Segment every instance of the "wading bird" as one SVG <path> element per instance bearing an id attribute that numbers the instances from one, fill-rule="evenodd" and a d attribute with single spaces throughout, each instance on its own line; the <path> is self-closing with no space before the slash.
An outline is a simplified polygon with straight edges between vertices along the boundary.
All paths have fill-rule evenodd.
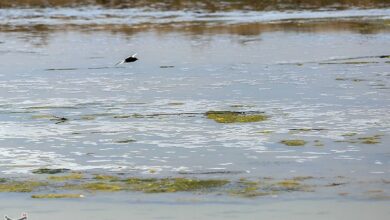
<path id="1" fill-rule="evenodd" d="M 18 219 L 16 220 L 27 220 L 27 213 L 22 213 L 21 217 Z M 4 215 L 5 220 L 14 220 L 12 219 L 5 215 L 5 217 Z"/>
<path id="2" fill-rule="evenodd" d="M 116 64 L 117 65 L 119 65 L 125 63 L 134 62 L 138 60 L 139 59 L 134 56 L 138 55 L 136 53 L 132 55 L 133 56 L 128 57 L 121 61 Z"/>

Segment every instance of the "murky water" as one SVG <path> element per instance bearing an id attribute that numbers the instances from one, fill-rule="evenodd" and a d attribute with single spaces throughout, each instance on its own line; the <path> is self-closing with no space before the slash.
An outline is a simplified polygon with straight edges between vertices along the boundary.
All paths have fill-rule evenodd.
<path id="1" fill-rule="evenodd" d="M 224 178 L 228 179 L 269 177 L 282 179 L 299 176 L 313 176 L 320 182 L 331 182 L 336 178 L 346 178 L 349 182 L 358 184 L 346 189 L 361 193 L 373 188 L 381 190 L 381 195 L 388 195 L 389 170 L 390 77 L 390 63 L 389 9 L 333 11 L 253 12 L 236 11 L 232 12 L 206 13 L 171 11 L 158 12 L 139 9 L 63 8 L 49 9 L 0 9 L 0 172 L 3 177 L 31 177 L 31 171 L 42 167 L 63 168 L 86 172 L 111 173 L 125 173 L 129 175 L 157 177 L 179 176 Z M 249 123 L 218 123 L 204 114 L 213 110 L 244 112 L 262 112 L 269 117 L 266 121 Z M 134 63 L 115 66 L 118 61 L 136 52 L 140 60 Z M 280 141 L 295 139 L 307 141 L 304 146 L 287 146 Z"/>

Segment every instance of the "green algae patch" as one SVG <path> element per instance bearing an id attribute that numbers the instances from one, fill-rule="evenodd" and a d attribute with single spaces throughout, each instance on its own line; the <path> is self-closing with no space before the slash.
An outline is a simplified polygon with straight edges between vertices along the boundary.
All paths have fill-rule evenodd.
<path id="1" fill-rule="evenodd" d="M 36 195 L 32 195 L 31 198 L 38 199 L 53 199 L 70 198 L 81 198 L 85 197 L 81 194 L 38 194 Z"/>
<path id="2" fill-rule="evenodd" d="M 307 142 L 303 140 L 297 139 L 294 139 L 290 140 L 283 140 L 279 142 L 281 143 L 288 146 L 304 146 Z"/>
<path id="3" fill-rule="evenodd" d="M 68 175 L 56 176 L 49 176 L 48 178 L 49 180 L 60 181 L 77 180 L 81 179 L 83 178 L 83 174 L 79 173 L 72 173 Z"/>
<path id="4" fill-rule="evenodd" d="M 33 170 L 32 173 L 37 174 L 53 174 L 64 173 L 70 171 L 70 169 L 63 168 L 55 169 L 44 168 L 40 168 L 40 169 Z"/>
<path id="5" fill-rule="evenodd" d="M 209 189 L 224 186 L 230 182 L 227 180 L 215 180 L 211 179 L 207 180 L 189 179 L 183 178 L 165 178 L 161 179 L 149 178 L 142 179 L 138 178 L 130 178 L 125 180 L 131 190 L 137 191 L 141 191 L 147 193 L 167 193 L 191 191 L 196 191 L 207 190 Z"/>
<path id="6" fill-rule="evenodd" d="M 8 182 L 8 181 L 4 183 L 0 183 L 0 192 L 31 192 L 39 188 L 39 187 L 46 186 L 47 184 L 43 182 L 28 181 L 18 182 Z"/>
<path id="7" fill-rule="evenodd" d="M 248 114 L 243 112 L 223 111 L 209 111 L 205 113 L 205 114 L 208 119 L 211 119 L 219 123 L 243 123 L 266 121 L 269 117 L 263 114 Z"/>

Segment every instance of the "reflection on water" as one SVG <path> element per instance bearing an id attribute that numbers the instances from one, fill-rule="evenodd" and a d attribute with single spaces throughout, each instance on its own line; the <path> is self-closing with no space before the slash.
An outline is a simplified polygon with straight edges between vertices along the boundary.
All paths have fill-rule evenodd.
<path id="1" fill-rule="evenodd" d="M 222 34 L 247 36 L 249 38 L 241 42 L 246 43 L 258 40 L 260 35 L 264 33 L 281 31 L 286 32 L 354 32 L 362 34 L 373 34 L 383 32 L 389 32 L 390 28 L 388 16 L 390 9 L 355 10 L 331 11 L 255 12 L 236 11 L 232 12 L 201 13 L 174 11 L 159 12 L 140 9 L 109 9 L 87 8 L 49 8 L 45 9 L 0 9 L 0 31 L 4 33 L 11 32 L 24 32 L 20 37 L 28 40 L 34 45 L 39 46 L 47 43 L 50 34 L 60 31 L 78 31 L 95 33 L 100 32 L 109 32 L 129 36 L 151 31 L 160 34 L 166 34 L 177 32 L 191 36 L 198 36 Z"/>

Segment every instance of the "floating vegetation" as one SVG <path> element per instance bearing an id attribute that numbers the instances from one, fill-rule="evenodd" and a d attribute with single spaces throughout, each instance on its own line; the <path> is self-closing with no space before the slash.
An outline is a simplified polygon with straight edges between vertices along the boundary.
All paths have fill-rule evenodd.
<path id="1" fill-rule="evenodd" d="M 295 139 L 291 140 L 283 140 L 279 142 L 281 143 L 288 146 L 304 146 L 307 142 L 303 140 L 298 139 Z"/>
<path id="2" fill-rule="evenodd" d="M 247 197 L 253 197 L 269 195 L 272 194 L 269 192 L 265 192 L 259 191 L 260 187 L 260 183 L 255 181 L 250 181 L 245 179 L 241 179 L 239 180 L 237 189 L 233 189 L 229 191 L 229 194 L 234 196 Z"/>
<path id="3" fill-rule="evenodd" d="M 232 108 L 238 108 L 251 107 L 255 107 L 255 105 L 243 104 L 234 104 L 229 106 Z"/>
<path id="4" fill-rule="evenodd" d="M 125 140 L 121 140 L 114 142 L 116 143 L 123 144 L 136 142 L 136 140 L 134 139 L 123 139 Z"/>
<path id="5" fill-rule="evenodd" d="M 314 178 L 313 176 L 295 176 L 297 177 L 293 177 L 292 180 L 297 181 L 302 181 L 311 179 L 315 179 Z"/>
<path id="6" fill-rule="evenodd" d="M 257 133 L 266 134 L 270 134 L 274 132 L 273 130 L 262 130 L 264 131 L 260 131 Z"/>
<path id="7" fill-rule="evenodd" d="M 277 192 L 290 191 L 301 191 L 306 192 L 313 191 L 310 186 L 306 185 L 305 185 L 300 182 L 302 180 L 294 179 L 285 179 L 287 180 L 283 180 L 276 183 L 271 186 L 272 189 Z"/>
<path id="8" fill-rule="evenodd" d="M 374 61 L 347 61 L 345 62 L 322 62 L 318 64 L 325 65 L 339 64 L 350 65 L 357 65 L 372 64 L 376 64 L 380 62 Z"/>
<path id="9" fill-rule="evenodd" d="M 49 69 L 45 69 L 45 71 L 67 71 L 74 70 L 78 70 L 78 68 L 47 68 Z"/>
<path id="10" fill-rule="evenodd" d="M 68 175 L 56 176 L 49 176 L 48 179 L 51 180 L 57 181 L 61 181 L 76 180 L 81 179 L 83 178 L 83 174 L 79 173 L 72 173 Z"/>
<path id="11" fill-rule="evenodd" d="M 305 132 L 310 132 L 315 131 L 313 132 L 323 131 L 327 129 L 321 128 L 297 128 L 295 129 L 289 129 L 290 131 L 289 133 L 293 134 Z"/>
<path id="12" fill-rule="evenodd" d="M 44 114 L 42 115 L 34 115 L 30 117 L 33 119 L 47 119 L 51 121 L 56 121 L 56 124 L 62 123 L 68 121 L 69 119 L 64 117 L 60 117 L 53 115 L 48 114 Z"/>
<path id="13" fill-rule="evenodd" d="M 339 77 L 335 78 L 335 80 L 342 81 L 348 81 L 357 82 L 366 81 L 364 79 L 352 78 L 344 78 Z"/>
<path id="14" fill-rule="evenodd" d="M 44 114 L 40 115 L 32 115 L 31 118 L 34 119 L 55 119 L 56 117 L 56 116 L 48 114 Z"/>
<path id="15" fill-rule="evenodd" d="M 177 106 L 184 105 L 184 103 L 180 102 L 172 102 L 168 103 L 168 105 L 173 106 Z"/>
<path id="16" fill-rule="evenodd" d="M 82 198 L 85 196 L 81 194 L 38 194 L 36 195 L 32 195 L 31 198 L 40 199 L 51 199 L 68 198 Z"/>
<path id="17" fill-rule="evenodd" d="M 186 175 L 204 175 L 221 174 L 238 174 L 245 173 L 245 171 L 241 171 L 223 170 L 219 170 L 205 171 L 199 170 L 201 171 L 179 171 L 179 174 Z"/>
<path id="18" fill-rule="evenodd" d="M 321 147 L 325 145 L 319 140 L 314 140 L 314 146 Z"/>
<path id="19" fill-rule="evenodd" d="M 115 183 L 100 182 L 96 182 L 94 183 L 86 183 L 79 185 L 69 185 L 65 186 L 65 188 L 70 189 L 75 189 L 93 191 L 118 191 L 126 189 L 121 184 Z"/>
<path id="20" fill-rule="evenodd" d="M 268 119 L 268 116 L 267 116 L 263 114 L 253 114 L 244 112 L 224 111 L 209 111 L 204 114 L 206 115 L 208 119 L 211 119 L 219 123 L 244 123 L 255 122 L 264 121 Z"/>
<path id="21" fill-rule="evenodd" d="M 366 144 L 376 144 L 380 143 L 380 139 L 381 135 L 373 135 L 375 136 L 371 136 L 361 137 L 357 139 L 361 141 L 361 143 Z"/>
<path id="22" fill-rule="evenodd" d="M 245 178 L 241 178 L 238 180 L 214 179 L 178 178 L 141 178 L 137 177 L 125 178 L 121 178 L 117 176 L 101 174 L 95 174 L 91 176 L 87 175 L 79 181 L 60 183 L 49 181 L 15 181 L 4 179 L 0 184 L 0 192 L 29 192 L 40 191 L 30 197 L 39 199 L 70 198 L 83 198 L 83 192 L 113 192 L 120 191 L 127 192 L 160 193 L 190 192 L 195 193 L 212 193 L 249 198 L 261 196 L 276 195 L 292 192 L 312 192 L 318 187 L 324 187 L 328 188 L 336 187 L 347 184 L 347 182 L 339 181 L 316 185 L 303 183 L 304 181 L 316 178 L 311 176 L 298 176 L 280 180 L 266 177 L 258 180 L 249 180 Z M 46 190 L 47 192 L 41 192 L 42 190 Z M 60 191 L 62 193 L 54 193 Z M 64 179 L 66 181 L 71 179 Z"/>
<path id="23" fill-rule="evenodd" d="M 16 181 L 7 181 L 3 183 L 0 183 L 0 192 L 31 192 L 40 187 L 48 185 L 44 182 L 26 181 L 14 182 Z"/>
<path id="24" fill-rule="evenodd" d="M 327 187 L 332 187 L 344 185 L 347 183 L 333 183 L 325 185 Z"/>
<path id="25" fill-rule="evenodd" d="M 120 180 L 119 179 L 119 177 L 108 175 L 96 174 L 94 178 L 94 179 L 99 180 L 114 181 Z"/>
<path id="26" fill-rule="evenodd" d="M 45 168 L 41 168 L 39 169 L 33 170 L 32 173 L 37 174 L 53 174 L 64 173 L 70 171 L 70 169 L 62 168 L 55 169 Z"/>
<path id="27" fill-rule="evenodd" d="M 277 183 L 277 185 L 281 186 L 285 188 L 294 188 L 300 185 L 300 184 L 297 180 L 291 179 L 293 180 L 284 180 Z"/>
<path id="28" fill-rule="evenodd" d="M 45 106 L 33 106 L 27 107 L 24 109 L 33 110 L 39 110 L 56 109 L 78 109 L 78 107 L 74 106 L 62 106 L 52 105 L 49 105 Z"/>
<path id="29" fill-rule="evenodd" d="M 97 118 L 95 116 L 89 115 L 85 115 L 80 118 L 82 120 L 94 120 Z"/>
<path id="30" fill-rule="evenodd" d="M 150 118 L 156 116 L 154 115 L 144 115 L 136 113 L 135 114 L 127 115 L 116 115 L 112 117 L 115 118 L 120 119 L 133 118 L 145 118 L 149 117 Z"/>
<path id="31" fill-rule="evenodd" d="M 64 123 L 65 122 L 69 120 L 70 119 L 68 119 L 64 117 L 57 117 L 53 119 L 51 119 L 49 120 L 56 121 L 56 124 Z"/>
<path id="32" fill-rule="evenodd" d="M 355 132 L 350 132 L 348 133 L 343 134 L 340 136 L 349 137 L 354 136 L 358 134 Z"/>
<path id="33" fill-rule="evenodd" d="M 335 142 L 338 142 L 357 143 L 366 144 L 376 144 L 380 143 L 380 139 L 382 135 L 374 135 L 372 136 L 358 137 L 358 138 L 343 140 L 339 140 Z M 346 135 L 348 136 L 344 135 L 344 136 L 348 137 L 350 136 Z M 350 135 L 353 136 L 355 135 Z"/>
<path id="34" fill-rule="evenodd" d="M 225 185 L 230 182 L 227 180 L 215 180 L 211 179 L 205 180 L 194 179 L 178 178 L 170 178 L 158 179 L 152 178 L 146 179 L 134 178 L 130 178 L 124 181 L 129 185 L 131 190 L 140 191 L 147 193 L 163 193 L 172 192 L 189 191 L 193 191 L 206 190 L 211 188 L 220 187 Z"/>

